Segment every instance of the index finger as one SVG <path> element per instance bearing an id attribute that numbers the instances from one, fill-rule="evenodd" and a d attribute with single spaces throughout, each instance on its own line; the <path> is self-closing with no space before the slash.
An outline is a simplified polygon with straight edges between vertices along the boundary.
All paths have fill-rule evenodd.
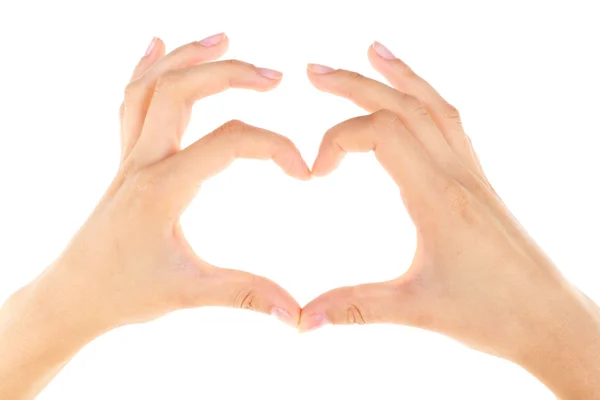
<path id="1" fill-rule="evenodd" d="M 311 174 L 299 151 L 288 138 L 266 130 L 254 127 L 239 121 L 230 121 L 210 134 L 205 136 L 186 148 L 155 166 L 163 171 L 158 174 L 166 177 L 167 187 L 162 188 L 164 192 L 172 195 L 166 201 L 174 202 L 175 211 L 182 211 L 193 198 L 202 182 L 220 172 L 238 158 L 267 160 L 271 159 L 287 174 L 297 179 L 306 180 L 310 179 Z"/>
<path id="2" fill-rule="evenodd" d="M 208 63 L 184 69 L 167 72 L 158 81 L 148 112 L 140 138 L 134 150 L 137 165 L 141 166 L 151 164 L 179 150 L 180 141 L 190 115 L 193 103 L 202 98 L 221 92 L 230 88 L 239 88 L 252 89 L 258 91 L 267 91 L 273 89 L 279 84 L 282 74 L 276 71 L 263 68 L 258 68 L 251 64 L 235 60 L 228 60 Z"/>
<path id="3" fill-rule="evenodd" d="M 440 191 L 447 187 L 450 178 L 446 174 L 437 164 L 433 162 L 421 145 L 403 124 L 395 113 L 387 110 L 381 110 L 373 114 L 348 120 L 332 128 L 325 134 L 317 157 L 312 170 L 313 175 L 320 176 L 327 175 L 337 167 L 347 152 L 363 152 L 374 151 L 378 160 L 399 186 L 403 199 L 408 211 L 415 222 L 424 218 L 431 218 L 435 208 L 434 203 L 439 196 Z"/>

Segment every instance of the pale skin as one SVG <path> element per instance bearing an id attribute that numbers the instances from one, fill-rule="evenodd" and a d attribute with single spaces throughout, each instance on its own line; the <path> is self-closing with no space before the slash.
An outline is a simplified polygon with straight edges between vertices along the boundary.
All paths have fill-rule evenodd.
<path id="1" fill-rule="evenodd" d="M 0 310 L 0 399 L 33 399 L 79 350 L 101 334 L 124 325 L 148 321 L 182 308 L 209 306 L 242 307 L 275 316 L 303 332 L 328 324 L 389 323 L 414 326 L 445 334 L 474 348 L 513 361 L 529 371 L 563 400 L 600 399 L 600 309 L 562 277 L 559 271 L 512 216 L 490 185 L 455 110 L 427 83 L 377 42 L 369 48 L 368 56 L 374 68 L 390 82 L 390 86 L 352 72 L 310 64 L 307 72 L 311 82 L 320 90 L 348 98 L 372 114 L 345 121 L 327 131 L 311 172 L 296 148 L 286 137 L 236 121 L 229 122 L 181 151 L 180 142 L 195 101 L 232 87 L 264 91 L 275 89 L 283 76 L 278 72 L 238 61 L 215 61 L 227 50 L 228 38 L 223 33 L 184 46 L 166 55 L 164 43 L 156 38 L 135 69 L 121 108 L 121 163 L 119 172 L 91 216 L 57 260 L 37 279 L 11 296 Z M 212 266 L 195 255 L 179 227 L 179 217 L 201 188 L 201 183 L 225 168 L 236 158 L 272 159 L 288 176 L 304 180 L 332 172 L 347 152 L 372 151 L 399 187 L 402 199 L 417 229 L 418 247 L 409 271 L 392 281 L 341 288 L 325 293 L 301 308 L 291 295 L 273 281 L 245 272 Z"/>

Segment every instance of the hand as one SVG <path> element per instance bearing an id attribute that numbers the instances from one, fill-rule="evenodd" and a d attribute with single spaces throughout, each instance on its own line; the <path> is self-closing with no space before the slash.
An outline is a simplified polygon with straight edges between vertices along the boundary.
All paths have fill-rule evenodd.
<path id="1" fill-rule="evenodd" d="M 11 297 L 0 312 L 0 398 L 33 398 L 81 347 L 97 336 L 117 326 L 150 320 L 177 309 L 204 306 L 240 307 L 271 314 L 296 328 L 301 307 L 286 291 L 268 279 L 245 272 L 214 267 L 197 257 L 184 237 L 178 221 L 179 217 L 205 180 L 227 167 L 236 158 L 272 159 L 290 176 L 300 179 L 310 179 L 310 172 L 294 145 L 283 136 L 233 120 L 181 151 L 180 141 L 189 119 L 193 102 L 232 87 L 266 91 L 276 88 L 281 78 L 281 73 L 238 61 L 207 62 L 221 56 L 227 50 L 228 38 L 221 34 L 184 46 L 165 56 L 164 42 L 156 38 L 135 69 L 120 112 L 122 153 L 120 169 L 100 203 L 57 261 L 32 283 Z"/>
<path id="2" fill-rule="evenodd" d="M 227 37 L 219 35 L 220 42 L 210 46 L 197 42 L 189 44 L 162 58 L 164 48 L 161 40 L 155 40 L 154 50 L 141 60 L 125 93 L 125 100 L 121 109 L 122 131 L 122 162 L 120 171 L 101 203 L 69 247 L 53 272 L 69 283 L 77 283 L 74 295 L 87 307 L 85 315 L 98 315 L 103 324 L 110 326 L 149 320 L 176 309 L 203 306 L 225 306 L 246 308 L 266 313 L 273 313 L 296 327 L 300 308 L 294 299 L 283 289 L 268 279 L 239 271 L 214 267 L 197 257 L 185 240 L 178 222 L 178 217 L 195 195 L 202 182 L 222 170 L 237 157 L 244 158 L 273 159 L 289 175 L 299 179 L 309 179 L 310 173 L 294 144 L 282 136 L 235 121 L 229 122 L 180 152 L 180 140 L 189 118 L 193 101 L 235 87 L 266 91 L 276 87 L 282 78 L 278 72 L 262 69 L 237 61 L 202 63 L 222 55 L 227 47 Z"/>
<path id="3" fill-rule="evenodd" d="M 313 300 L 302 311 L 300 330 L 305 331 L 327 324 L 376 323 L 405 324 L 443 333 L 477 349 L 521 363 L 563 398 L 589 398 L 600 395 L 600 368 L 597 359 L 600 348 L 600 312 L 566 281 L 548 258 L 511 215 L 487 180 L 469 139 L 463 131 L 457 110 L 446 102 L 432 87 L 380 44 L 375 43 L 368 52 L 371 64 L 392 84 L 394 88 L 352 72 L 309 64 L 308 77 L 318 89 L 347 98 L 373 114 L 343 122 L 326 133 L 312 171 L 314 175 L 326 175 L 335 169 L 347 152 L 373 150 L 378 160 L 398 185 L 405 205 L 417 229 L 417 250 L 409 270 L 402 276 L 391 281 L 335 289 Z"/>
<path id="4" fill-rule="evenodd" d="M 120 111 L 121 123 L 122 162 L 116 177 L 96 209 L 55 264 L 36 283 L 51 292 L 50 301 L 68 301 L 78 323 L 106 329 L 125 324 L 150 320 L 176 309 L 211 305 L 247 308 L 266 313 L 274 313 L 296 327 L 300 308 L 294 299 L 279 286 L 267 279 L 244 272 L 213 267 L 196 256 L 182 234 L 178 219 L 203 182 L 226 167 L 236 158 L 272 159 L 289 175 L 299 179 L 310 179 L 310 172 L 294 145 L 285 137 L 235 121 L 229 122 L 180 152 L 180 141 L 190 116 L 192 104 L 197 100 L 233 87 L 265 91 L 275 88 L 280 83 L 281 73 L 238 61 L 207 62 L 221 56 L 227 50 L 228 40 L 222 33 L 201 42 L 190 43 L 164 56 L 164 43 L 154 38 L 148 53 L 140 61 L 125 92 L 125 99 Z"/>

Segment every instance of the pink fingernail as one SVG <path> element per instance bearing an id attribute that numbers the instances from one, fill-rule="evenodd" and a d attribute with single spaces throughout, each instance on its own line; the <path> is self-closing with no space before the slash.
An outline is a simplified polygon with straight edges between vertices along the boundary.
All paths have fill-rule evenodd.
<path id="1" fill-rule="evenodd" d="M 221 42 L 223 39 L 225 35 L 224 33 L 220 33 L 208 37 L 199 41 L 200 44 L 207 47 L 213 46 Z"/>
<path id="2" fill-rule="evenodd" d="M 393 60 L 397 58 L 389 49 L 380 43 L 376 41 L 373 44 L 373 49 L 383 58 L 387 60 Z"/>
<path id="3" fill-rule="evenodd" d="M 322 327 L 330 323 L 325 314 L 314 314 L 309 316 L 304 319 L 301 327 L 301 331 L 304 332 L 312 331 Z"/>
<path id="4" fill-rule="evenodd" d="M 144 57 L 146 57 L 151 54 L 156 44 L 157 38 L 155 37 L 153 37 L 144 55 Z"/>
<path id="5" fill-rule="evenodd" d="M 282 322 L 295 328 L 297 328 L 297 321 L 293 319 L 289 313 L 285 310 L 281 308 L 277 307 L 276 307 L 272 309 L 271 314 L 273 316 L 280 320 Z"/>
<path id="6" fill-rule="evenodd" d="M 317 74 L 327 74 L 335 71 L 336 70 L 330 67 L 318 64 L 308 64 L 307 67 L 309 71 L 314 73 Z"/>
<path id="7" fill-rule="evenodd" d="M 264 68 L 256 68 L 257 72 L 264 77 L 269 78 L 267 79 L 279 80 L 281 79 L 283 74 L 280 72 L 275 70 Z"/>

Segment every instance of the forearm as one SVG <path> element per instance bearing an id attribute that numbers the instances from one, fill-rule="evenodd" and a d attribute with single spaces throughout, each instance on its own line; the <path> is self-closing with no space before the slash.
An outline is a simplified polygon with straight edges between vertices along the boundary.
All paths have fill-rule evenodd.
<path id="1" fill-rule="evenodd" d="M 554 320 L 548 324 L 531 340 L 532 346 L 520 355 L 517 362 L 535 376 L 558 396 L 559 400 L 589 400 L 600 399 L 600 309 L 590 300 L 574 289 L 572 295 L 572 301 L 566 301 L 553 307 L 549 303 L 549 309 L 553 309 Z"/>
<path id="2" fill-rule="evenodd" d="M 99 334 L 99 329 L 81 319 L 78 314 L 79 305 L 72 303 L 73 299 L 69 298 L 69 291 L 47 272 L 30 284 L 17 292 L 3 305 L 0 312 L 0 398 L 10 400 L 30 399 L 35 397 L 56 375 L 77 352 Z"/>

